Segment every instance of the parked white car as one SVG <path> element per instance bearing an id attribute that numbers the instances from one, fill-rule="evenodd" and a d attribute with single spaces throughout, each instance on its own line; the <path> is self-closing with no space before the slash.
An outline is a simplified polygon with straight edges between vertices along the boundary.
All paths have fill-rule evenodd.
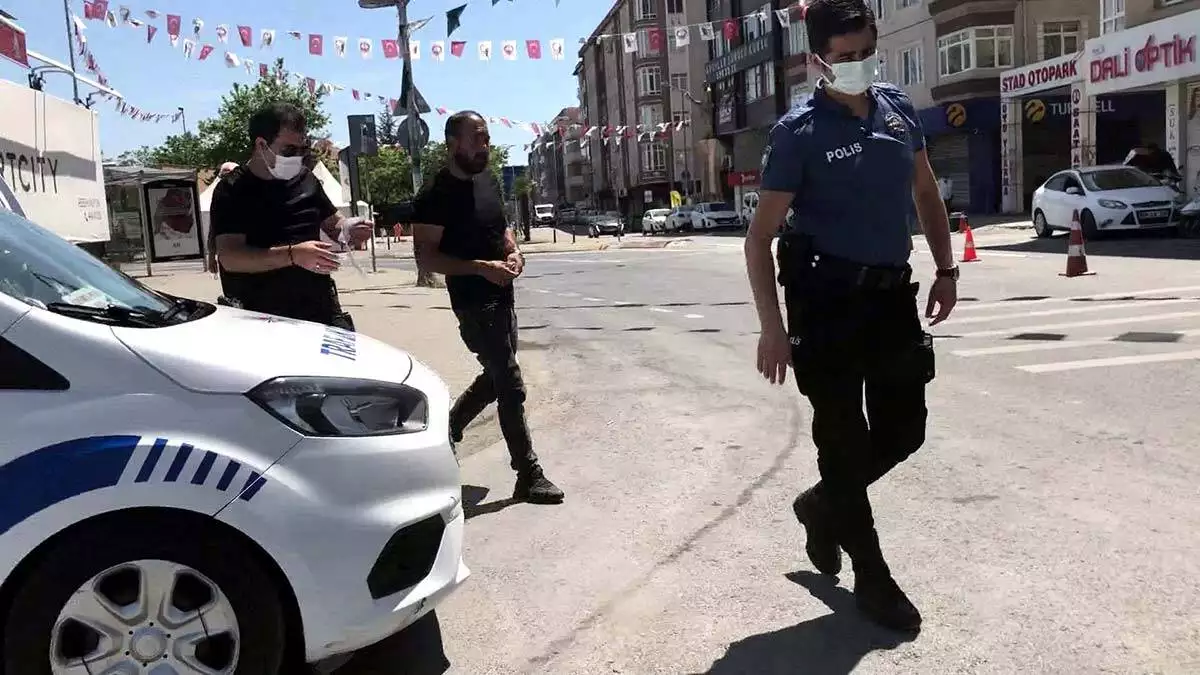
<path id="1" fill-rule="evenodd" d="M 736 228 L 742 225 L 739 213 L 729 204 L 724 202 L 707 202 L 696 205 L 691 215 L 693 229 L 698 231 L 725 228 Z"/>
<path id="2" fill-rule="evenodd" d="M 0 625 L 5 675 L 33 673 L 301 673 L 300 661 L 326 665 L 409 626 L 445 599 L 470 574 L 462 559 L 464 523 L 459 469 L 448 437 L 449 393 L 441 378 L 407 353 L 359 333 L 166 295 L 144 286 L 60 237 L 8 210 L 0 210 L 0 489 Z"/>
<path id="3" fill-rule="evenodd" d="M 656 233 L 663 233 L 673 231 L 673 225 L 668 218 L 671 213 L 670 209 L 659 208 L 661 209 L 651 209 L 645 212 L 642 219 L 642 231 L 643 235 L 648 235 Z"/>
<path id="4" fill-rule="evenodd" d="M 682 205 L 672 209 L 668 217 L 668 225 L 675 231 L 681 231 L 690 230 L 692 226 L 692 214 L 695 209 L 693 205 Z"/>
<path id="5" fill-rule="evenodd" d="M 1078 212 L 1085 240 L 1110 231 L 1175 228 L 1180 220 L 1179 211 L 1187 200 L 1183 194 L 1138 168 L 1121 165 L 1106 165 L 1061 171 L 1053 175 L 1034 191 L 1032 201 L 1034 231 L 1040 237 L 1049 237 L 1054 230 L 1069 230 L 1075 213 Z"/>

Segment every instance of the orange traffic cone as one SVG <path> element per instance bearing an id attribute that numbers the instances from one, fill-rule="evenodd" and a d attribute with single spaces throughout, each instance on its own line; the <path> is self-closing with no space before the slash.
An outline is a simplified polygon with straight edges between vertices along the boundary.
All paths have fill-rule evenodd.
<path id="1" fill-rule="evenodd" d="M 965 216 L 963 216 L 961 226 L 965 235 L 965 244 L 963 257 L 960 262 L 964 263 L 971 262 L 979 261 L 976 250 L 972 231 Z"/>
<path id="2" fill-rule="evenodd" d="M 1088 271 L 1083 235 L 1078 210 L 1074 210 L 1069 237 L 1067 265 L 1065 273 L 1061 276 L 1074 277 L 1095 274 Z"/>

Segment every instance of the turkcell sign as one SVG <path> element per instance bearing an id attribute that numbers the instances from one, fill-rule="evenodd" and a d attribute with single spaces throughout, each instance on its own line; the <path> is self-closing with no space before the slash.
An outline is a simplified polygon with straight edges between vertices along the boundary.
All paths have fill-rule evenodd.
<path id="1" fill-rule="evenodd" d="M 1146 24 L 1089 40 L 1086 44 L 1088 95 L 1095 95 L 1136 88 L 1200 74 L 1200 64 L 1197 60 L 1197 36 L 1200 32 L 1200 12 L 1194 12 Z"/>
<path id="2" fill-rule="evenodd" d="M 1006 71 L 1000 75 L 1001 98 L 1014 98 L 1041 91 L 1069 85 L 1079 79 L 1077 64 L 1081 54 L 1077 52 Z"/>

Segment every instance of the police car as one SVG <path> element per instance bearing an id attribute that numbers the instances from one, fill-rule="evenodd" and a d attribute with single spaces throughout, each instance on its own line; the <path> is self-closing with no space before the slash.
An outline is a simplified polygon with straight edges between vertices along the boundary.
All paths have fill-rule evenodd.
<path id="1" fill-rule="evenodd" d="M 295 673 L 307 663 L 325 666 L 410 625 L 453 591 L 470 574 L 462 559 L 463 517 L 458 465 L 448 440 L 449 392 L 437 375 L 405 353 L 361 334 L 156 293 L 10 210 L 0 209 L 0 577 L 0 671 L 5 675 L 40 673 Z"/>

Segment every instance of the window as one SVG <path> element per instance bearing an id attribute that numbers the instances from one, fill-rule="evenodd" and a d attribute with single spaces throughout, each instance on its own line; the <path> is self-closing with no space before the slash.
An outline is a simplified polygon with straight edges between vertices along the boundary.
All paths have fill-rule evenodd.
<path id="1" fill-rule="evenodd" d="M 768 3 L 759 8 L 759 17 L 761 24 L 763 35 L 772 32 L 775 20 L 773 13 L 774 8 L 772 3 Z"/>
<path id="2" fill-rule="evenodd" d="M 901 9 L 918 6 L 920 4 L 920 0 L 896 0 L 896 5 L 898 9 Z"/>
<path id="3" fill-rule="evenodd" d="M 938 38 L 938 51 L 939 75 L 945 77 L 976 68 L 1011 68 L 1013 64 L 1013 30 L 1011 26 L 988 26 L 961 30 Z"/>
<path id="4" fill-rule="evenodd" d="M 639 96 L 644 96 L 657 95 L 661 93 L 661 68 L 658 66 L 647 66 L 637 69 L 638 93 Z"/>
<path id="5" fill-rule="evenodd" d="M 1125 28 L 1125 0 L 1100 0 L 1101 6 L 1101 35 L 1122 30 Z"/>
<path id="6" fill-rule="evenodd" d="M 665 34 L 660 31 L 659 36 L 659 43 L 656 48 L 652 48 L 650 42 L 650 29 L 639 29 L 636 33 L 638 46 L 636 56 L 655 56 L 661 54 L 662 43 L 666 38 Z"/>
<path id="7" fill-rule="evenodd" d="M 659 141 L 653 141 L 643 145 L 641 149 L 641 162 L 643 171 L 661 171 L 666 169 L 666 154 L 664 146 Z"/>
<path id="8" fill-rule="evenodd" d="M 637 0 L 635 7 L 636 13 L 636 20 L 652 19 L 656 18 L 656 0 Z"/>
<path id="9" fill-rule="evenodd" d="M 753 67 L 744 71 L 744 99 L 747 103 L 758 100 L 763 97 L 762 70 L 757 67 Z"/>
<path id="10" fill-rule="evenodd" d="M 666 0 L 667 13 L 680 14 L 684 13 L 684 5 L 683 0 Z"/>
<path id="11" fill-rule="evenodd" d="M 683 91 L 688 91 L 688 75 L 685 73 L 675 73 L 670 75 L 670 85 L 672 89 Z"/>
<path id="12" fill-rule="evenodd" d="M 1042 41 L 1041 39 L 1042 52 L 1041 59 L 1049 59 L 1074 53 L 1078 51 L 1081 43 L 1080 36 L 1080 21 L 1067 21 L 1065 22 L 1046 22 L 1041 25 Z"/>
<path id="13" fill-rule="evenodd" d="M 923 83 L 923 50 L 921 45 L 914 45 L 903 50 L 899 53 L 898 64 L 899 85 L 904 86 L 913 86 Z"/>
<path id="14" fill-rule="evenodd" d="M 795 21 L 789 24 L 787 31 L 788 38 L 785 49 L 787 55 L 795 55 L 802 54 L 808 51 L 808 45 L 806 28 L 803 22 Z"/>
<path id="15" fill-rule="evenodd" d="M 640 124 L 647 128 L 655 126 L 663 122 L 663 106 L 660 104 L 644 104 L 639 107 L 639 120 Z"/>
<path id="16" fill-rule="evenodd" d="M 690 123 L 690 113 L 687 111 L 674 111 L 672 114 L 672 122 L 676 124 L 682 122 L 686 124 Z"/>
<path id="17" fill-rule="evenodd" d="M 888 61 L 889 61 L 886 50 L 877 49 L 877 54 L 879 62 L 876 77 L 876 81 L 886 82 L 890 80 L 888 72 Z"/>
<path id="18" fill-rule="evenodd" d="M 762 81 L 764 92 L 764 97 L 774 96 L 775 92 L 775 64 L 772 60 L 762 64 Z"/>
<path id="19" fill-rule="evenodd" d="M 877 22 L 883 21 L 886 17 L 887 13 L 887 0 L 871 0 L 872 7 L 874 11 Z"/>

